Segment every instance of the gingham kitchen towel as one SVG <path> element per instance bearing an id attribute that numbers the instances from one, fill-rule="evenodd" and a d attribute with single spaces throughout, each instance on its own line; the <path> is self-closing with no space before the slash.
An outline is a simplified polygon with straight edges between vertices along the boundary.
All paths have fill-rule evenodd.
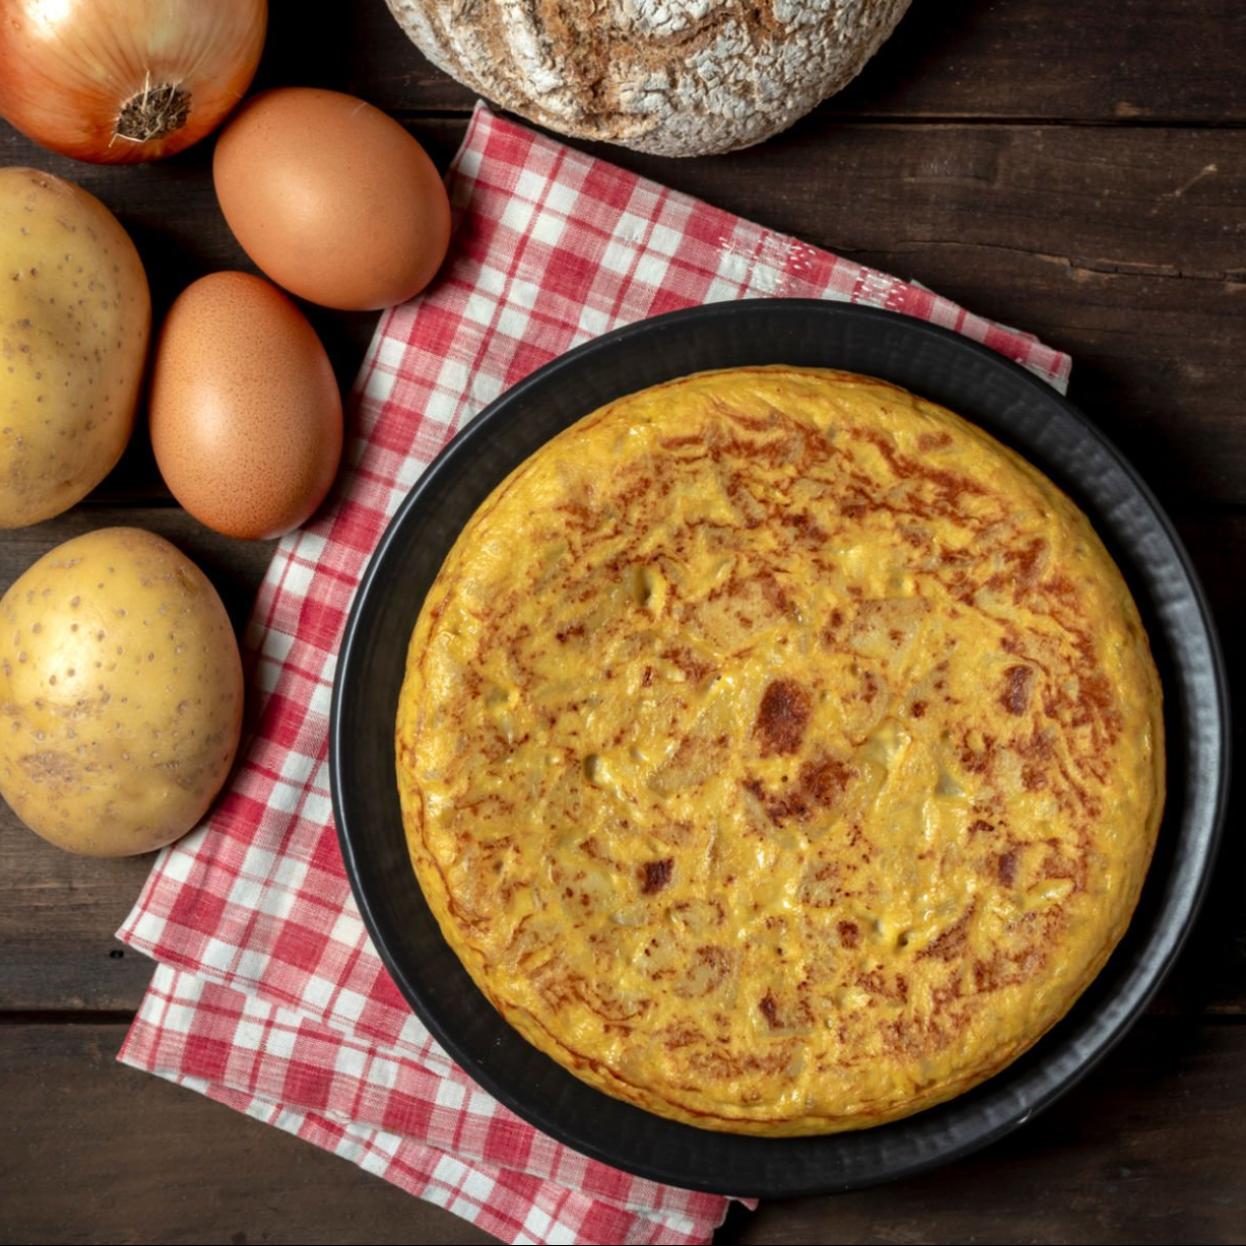
<path id="1" fill-rule="evenodd" d="M 1027 335 L 977 318 L 927 290 L 881 274 L 682 196 L 478 109 L 447 177 L 457 222 L 451 258 L 429 293 L 383 315 L 356 386 L 355 427 L 338 490 L 315 523 L 279 542 L 243 643 L 253 671 L 249 697 L 256 724 L 231 783 L 203 827 L 161 854 L 119 937 L 159 963 L 119 1059 L 191 1088 L 324 1147 L 511 1242 L 706 1242 L 726 1211 L 726 1200 L 643 1181 L 569 1151 L 509 1113 L 452 1064 L 400 997 L 369 943 L 345 878 L 332 824 L 327 767 L 327 721 L 337 648 L 354 588 L 386 522 L 425 467 L 466 421 L 505 389 L 557 354 L 619 325 L 689 305 L 755 296 L 823 297 L 878 306 L 948 326 L 1015 359 L 1063 390 L 1070 360 Z"/>

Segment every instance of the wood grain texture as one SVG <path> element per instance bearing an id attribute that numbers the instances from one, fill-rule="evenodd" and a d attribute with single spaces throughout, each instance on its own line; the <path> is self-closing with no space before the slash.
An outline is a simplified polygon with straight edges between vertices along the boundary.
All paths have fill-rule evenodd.
<path id="1" fill-rule="evenodd" d="M 111 1063 L 124 1031 L 119 1025 L 0 1025 L 0 1065 L 7 1071 L 6 1120 L 0 1136 L 0 1242 L 481 1242 L 493 1240 L 439 1210 L 410 1198 L 352 1165 L 190 1093 Z M 736 1211 L 715 1240 L 756 1244 L 931 1241 L 1209 1243 L 1240 1241 L 1246 1221 L 1246 1184 L 1241 1181 L 1241 1156 L 1246 1150 L 1246 1026 L 1151 1018 L 1064 1100 L 1004 1142 L 972 1158 L 900 1184 L 833 1197 L 764 1204 L 756 1215 Z"/>
<path id="2" fill-rule="evenodd" d="M 1031 329 L 1075 357 L 1071 396 L 1120 443 L 1174 513 L 1216 610 L 1237 691 L 1246 687 L 1239 636 L 1246 633 L 1246 306 L 1246 74 L 1246 7 L 1237 0 L 1130 0 L 1070 7 L 1064 0 L 960 0 L 915 6 L 858 80 L 780 139 L 730 157 L 677 162 L 601 147 L 602 156 L 776 228 L 927 284 L 979 312 Z M 99 1015 L 136 1007 L 151 967 L 111 938 L 136 896 L 151 860 L 97 861 L 66 856 L 29 834 L 0 806 L 0 1062 L 6 1118 L 0 1132 L 0 1241 L 485 1241 L 484 1235 L 333 1157 L 191 1094 L 112 1064 L 124 1030 Z M 1246 808 L 1239 790 L 1205 914 L 1155 1010 L 1079 1089 L 1012 1139 L 960 1164 L 884 1190 L 765 1206 L 755 1217 L 734 1213 L 719 1242 L 1246 1241 L 1246 1022 L 1246 837 L 1238 833 Z M 474 96 L 431 67 L 395 25 L 382 0 L 323 7 L 273 0 L 269 43 L 256 85 L 319 85 L 358 93 L 401 117 L 444 167 L 462 135 Z M 211 140 L 162 165 L 120 170 L 80 165 L 44 153 L 0 122 L 0 164 L 27 163 L 74 179 L 100 195 L 132 230 L 152 278 L 157 315 L 190 280 L 219 267 L 251 268 L 220 217 L 210 179 Z M 272 549 L 215 536 L 171 505 L 141 431 L 120 466 L 83 505 L 46 525 L 0 536 L 0 591 L 45 549 L 94 526 L 133 522 L 167 535 L 207 570 L 240 626 Z M 355 375 L 375 319 L 307 308 L 345 386 Z"/>
<path id="3" fill-rule="evenodd" d="M 1074 357 L 1071 397 L 1128 452 L 1166 502 L 1188 498 L 1240 504 L 1246 483 L 1246 439 L 1238 395 L 1246 384 L 1246 268 L 1240 238 L 1246 227 L 1246 132 L 1131 129 L 1117 132 L 1032 126 L 905 125 L 862 127 L 814 117 L 753 153 L 658 168 L 629 152 L 611 157 L 702 198 L 903 277 L 914 278 L 985 316 L 1023 326 Z"/>
<path id="4" fill-rule="evenodd" d="M 960 117 L 1115 122 L 1160 121 L 1230 123 L 1246 120 L 1246 81 L 1241 73 L 1241 48 L 1246 42 L 1246 10 L 1235 0 L 1120 0 L 1069 7 L 1065 0 L 947 0 L 937 4 L 914 3 L 894 34 L 854 83 L 821 106 L 822 114 L 903 118 Z M 362 0 L 334 7 L 334 21 L 316 22 L 298 0 L 273 0 L 270 35 L 258 85 L 294 82 L 360 93 L 390 111 L 466 110 L 475 100 L 474 94 L 434 68 L 402 33 L 381 0 Z"/>
<path id="5" fill-rule="evenodd" d="M 1246 392 L 1246 130 L 1131 129 L 1110 132 L 1087 128 L 900 124 L 856 126 L 816 117 L 758 149 L 708 160 L 676 162 L 598 147 L 600 154 L 722 207 L 902 276 L 915 278 L 981 314 L 1025 327 L 1074 356 L 1072 397 L 1128 450 L 1163 499 L 1246 505 L 1246 420 L 1238 396 Z M 215 268 L 253 269 L 218 214 L 204 146 L 160 166 L 141 169 L 88 167 L 35 151 L 20 135 L 0 132 L 0 163 L 27 162 L 76 179 L 114 208 L 136 240 L 151 275 L 157 316 L 186 283 Z M 346 387 L 356 372 L 375 318 L 308 309 Z M 143 434 L 93 498 L 131 503 L 165 496 Z M 461 119 L 425 119 L 410 126 L 443 163 L 464 132 Z"/>
<path id="6" fill-rule="evenodd" d="M 764 1204 L 754 1217 L 734 1219 L 715 1241 L 775 1246 L 797 1243 L 1057 1242 L 1062 1243 L 1229 1243 L 1242 1241 L 1246 1223 L 1246 1186 L 1241 1177 L 1241 1157 L 1246 1147 L 1246 1083 L 1239 1072 L 1246 1052 L 1246 1028 L 1151 1020 L 1143 1024 L 1074 1091 L 1010 1138 L 979 1154 L 926 1175 L 886 1187 L 833 1197 Z"/>
<path id="7" fill-rule="evenodd" d="M 123 1025 L 0 1025 L 0 1067 L 5 1068 L 6 1110 L 0 1140 L 0 1242 L 151 1243 L 401 1242 L 478 1243 L 494 1240 L 453 1215 L 411 1197 L 342 1159 L 180 1088 L 114 1063 L 124 1032 Z"/>
<path id="8" fill-rule="evenodd" d="M 5 966 L 0 975 L 0 1009 L 43 1010 L 136 1009 L 151 972 L 148 961 L 116 943 L 112 936 L 135 899 L 152 858 L 105 861 L 68 856 L 26 831 L 7 807 L 0 803 L 0 877 L 5 883 L 5 902 L 0 908 L 0 944 L 5 950 Z M 0 593 L 33 560 L 63 540 L 103 523 L 129 523 L 155 530 L 182 548 L 210 575 L 240 628 L 271 554 L 272 543 L 234 541 L 210 532 L 177 508 L 106 508 L 78 509 L 47 523 L 9 534 L 0 546 Z M 1191 947 L 1156 1006 L 1161 1012 L 1193 1014 L 1202 1011 L 1246 1017 L 1246 913 L 1242 911 L 1240 879 L 1246 875 L 1246 840 L 1229 835 L 1211 894 Z M 1179 517 L 1179 529 L 1190 548 L 1226 639 L 1246 632 L 1246 579 L 1239 572 L 1246 563 L 1246 514 L 1195 514 Z M 1240 793 L 1229 817 L 1230 827 L 1246 816 Z"/>

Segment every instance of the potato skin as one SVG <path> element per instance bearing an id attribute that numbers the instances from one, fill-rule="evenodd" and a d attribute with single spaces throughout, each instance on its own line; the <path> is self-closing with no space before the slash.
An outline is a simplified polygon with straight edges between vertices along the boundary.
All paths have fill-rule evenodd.
<path id="1" fill-rule="evenodd" d="M 213 586 L 194 564 L 165 539 L 140 529 L 115 527 L 80 535 L 42 556 L 0 598 L 0 793 L 30 829 L 63 849 L 86 855 L 111 857 L 144 853 L 172 842 L 198 823 L 227 776 L 239 742 L 244 697 L 240 656 L 230 621 Z"/>
<path id="2" fill-rule="evenodd" d="M 0 529 L 26 526 L 62 512 L 84 497 L 114 466 L 131 436 L 150 331 L 150 298 L 144 267 L 127 233 L 103 203 L 72 183 L 32 168 L 0 168 Z"/>

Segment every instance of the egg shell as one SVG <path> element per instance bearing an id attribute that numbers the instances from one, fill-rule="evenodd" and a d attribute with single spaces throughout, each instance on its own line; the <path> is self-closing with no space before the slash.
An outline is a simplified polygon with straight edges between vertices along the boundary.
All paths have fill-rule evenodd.
<path id="1" fill-rule="evenodd" d="M 343 310 L 376 310 L 406 301 L 426 286 L 439 268 L 447 250 L 451 223 L 448 199 L 437 170 L 418 142 L 391 117 L 356 97 L 322 89 L 282 88 L 260 94 L 247 103 L 221 135 L 215 150 L 213 172 L 217 195 L 228 224 L 252 261 L 275 282 L 307 300 Z"/>
<path id="2" fill-rule="evenodd" d="M 341 455 L 343 428 L 341 400 L 332 367 L 311 324 L 286 296 L 264 279 L 238 272 L 219 272 L 196 281 L 177 298 L 166 317 L 157 345 L 150 392 L 150 436 L 161 475 L 179 503 L 204 524 L 228 536 L 271 539 L 301 525 L 322 502 L 334 478 Z"/>

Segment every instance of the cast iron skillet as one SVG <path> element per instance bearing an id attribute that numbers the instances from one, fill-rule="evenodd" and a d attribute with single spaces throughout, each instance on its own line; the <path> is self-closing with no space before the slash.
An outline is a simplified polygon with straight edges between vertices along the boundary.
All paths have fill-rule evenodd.
<path id="1" fill-rule="evenodd" d="M 411 1005 L 449 1054 L 494 1096 L 543 1131 L 588 1155 L 650 1178 L 702 1190 L 770 1197 L 832 1192 L 907 1175 L 970 1152 L 1015 1129 L 1073 1085 L 1118 1041 L 1157 990 L 1191 925 L 1210 875 L 1228 783 L 1227 702 L 1222 660 L 1204 596 L 1168 518 L 1128 463 L 1080 413 L 1034 375 L 952 332 L 891 313 L 812 300 L 762 300 L 717 304 L 665 315 L 609 333 L 551 362 L 485 408 L 423 475 L 392 520 L 362 578 L 344 634 L 332 702 L 330 754 L 334 810 L 345 863 L 360 910 L 383 961 Z M 1167 810 L 1143 898 L 1125 940 L 1071 1013 L 1026 1055 L 973 1091 L 901 1121 L 858 1132 L 802 1139 L 765 1139 L 711 1132 L 665 1120 L 591 1089 L 525 1042 L 481 995 L 439 933 L 408 862 L 396 790 L 392 733 L 408 641 L 426 591 L 466 519 L 509 471 L 568 424 L 617 396 L 701 369 L 773 363 L 837 367 L 887 379 L 974 420 L 1043 469 L 1085 509 L 1133 588 L 1150 634 L 1165 689 L 1169 787 Z"/>

